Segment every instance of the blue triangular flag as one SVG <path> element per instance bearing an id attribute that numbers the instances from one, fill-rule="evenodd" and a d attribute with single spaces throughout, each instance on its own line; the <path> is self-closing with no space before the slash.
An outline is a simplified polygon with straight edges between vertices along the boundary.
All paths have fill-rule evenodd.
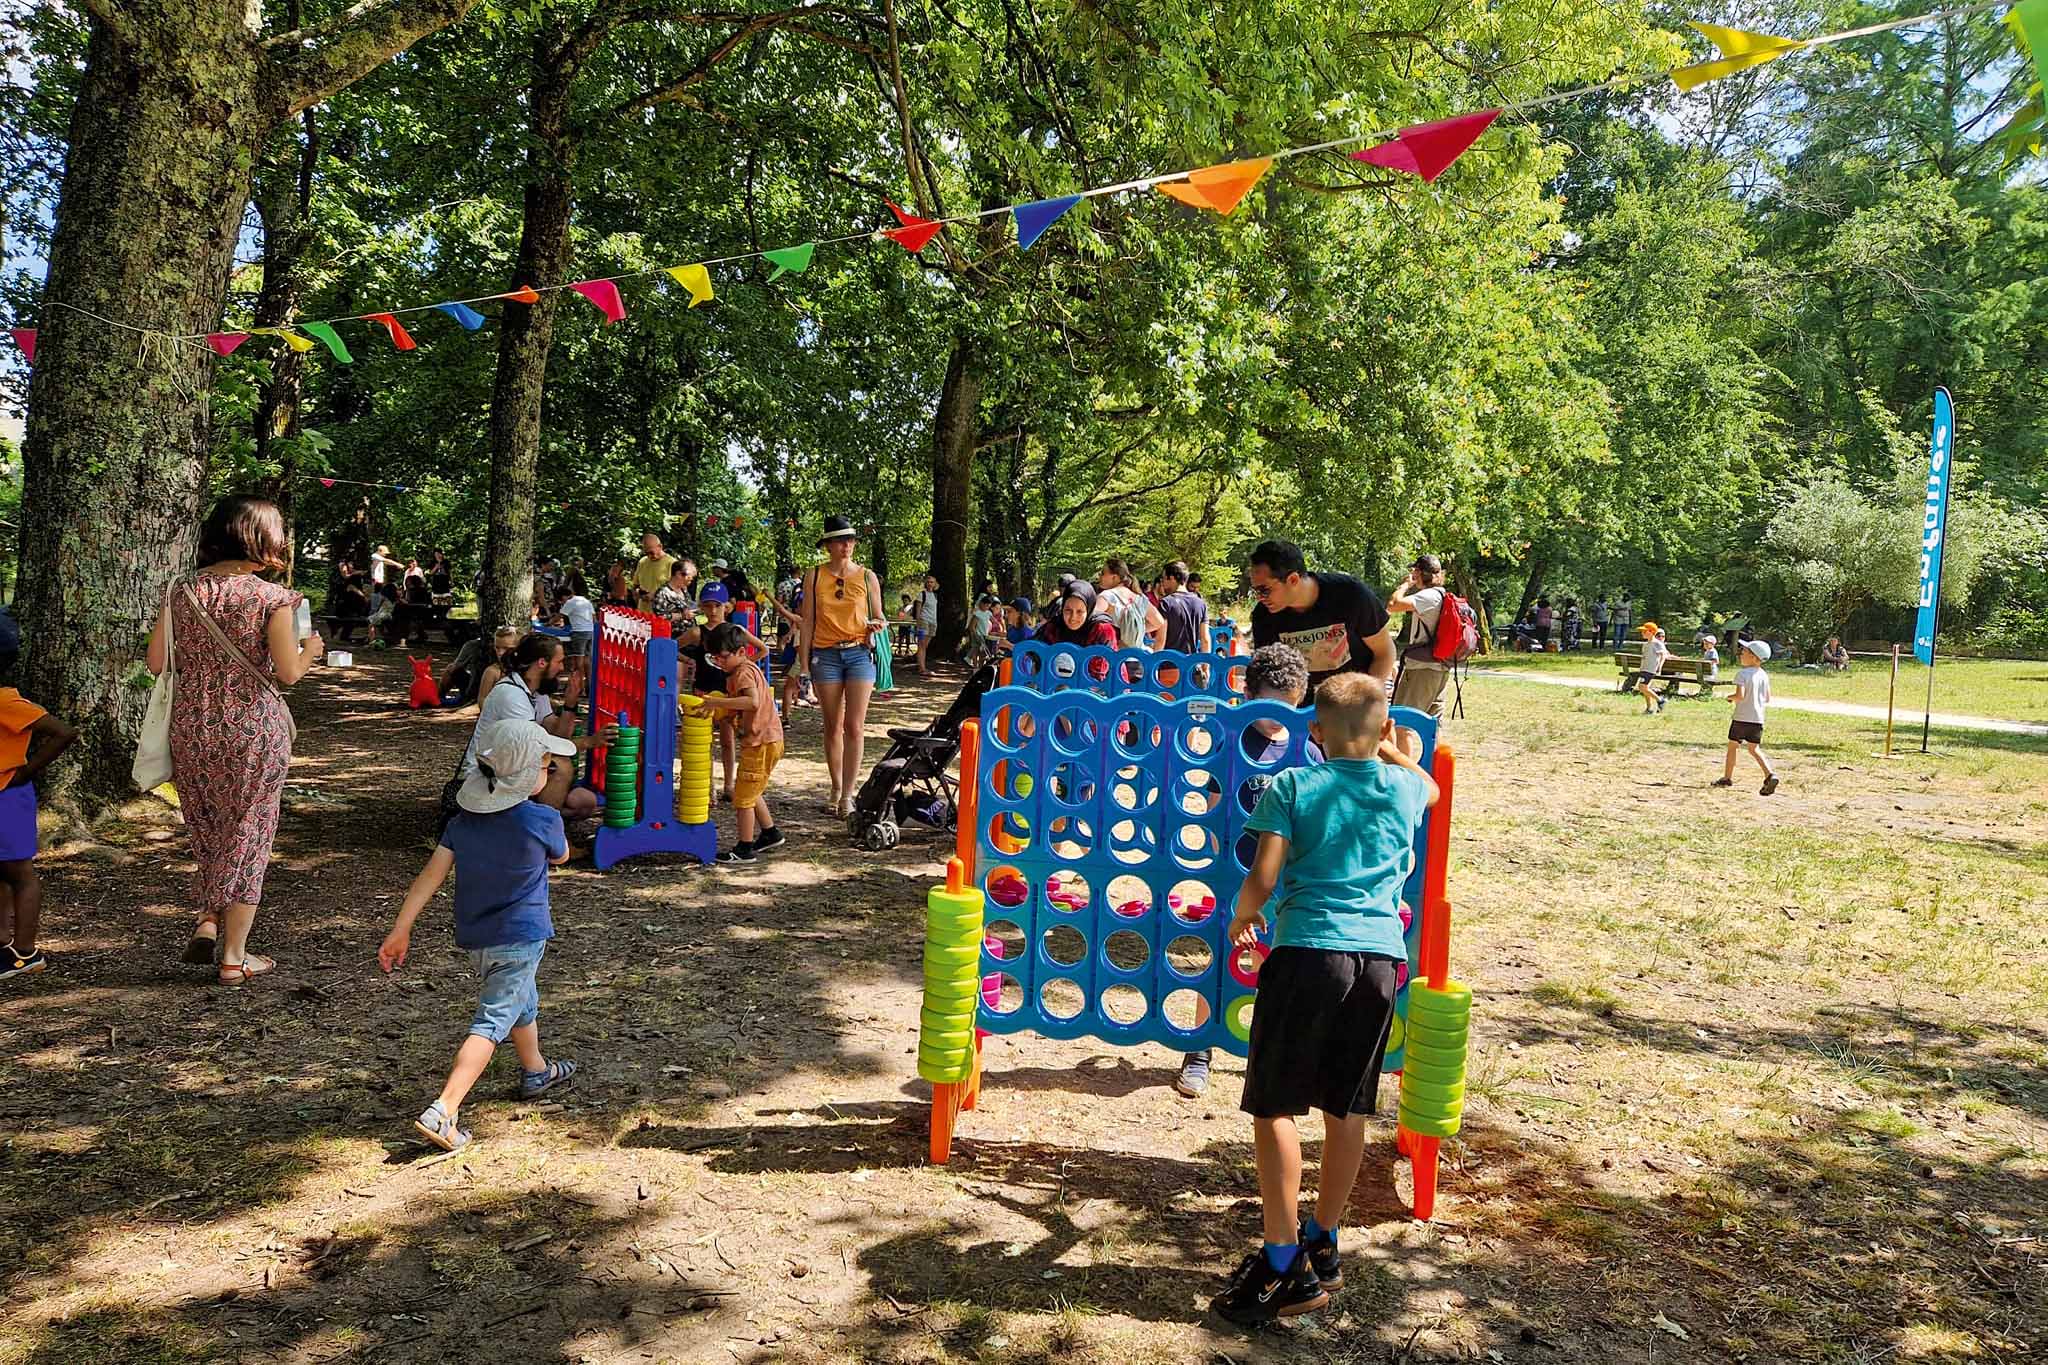
<path id="1" fill-rule="evenodd" d="M 1048 227 L 1080 201 L 1080 195 L 1062 197 L 1013 206 L 1012 210 L 1016 224 L 1020 248 L 1027 250 L 1034 244 Z"/>
<path id="2" fill-rule="evenodd" d="M 481 327 L 485 320 L 484 316 L 460 302 L 448 302 L 435 305 L 438 310 L 443 312 L 452 318 L 466 330 L 474 331 Z"/>

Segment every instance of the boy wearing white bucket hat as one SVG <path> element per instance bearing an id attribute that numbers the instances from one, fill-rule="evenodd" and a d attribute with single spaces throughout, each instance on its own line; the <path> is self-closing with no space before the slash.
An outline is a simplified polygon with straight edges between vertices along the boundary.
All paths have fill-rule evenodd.
<path id="1" fill-rule="evenodd" d="M 1759 794 L 1770 796 L 1779 788 L 1779 780 L 1771 763 L 1761 747 L 1767 707 L 1771 697 L 1769 678 L 1763 666 L 1771 657 L 1771 646 L 1762 640 L 1744 640 L 1740 648 L 1741 666 L 1736 675 L 1736 688 L 1730 699 L 1735 708 L 1727 736 L 1723 776 L 1711 785 L 1731 788 L 1739 749 L 1747 749 L 1766 775 Z"/>
<path id="2" fill-rule="evenodd" d="M 450 1152 L 470 1143 L 470 1134 L 456 1127 L 459 1107 L 504 1040 L 514 1043 L 521 1070 L 519 1097 L 530 1100 L 568 1081 L 578 1069 L 573 1061 L 546 1059 L 539 1044 L 537 969 L 553 933 L 547 886 L 548 867 L 566 861 L 568 849 L 560 812 L 531 798 L 545 787 L 558 760 L 574 759 L 576 746 L 527 719 L 500 720 L 479 733 L 475 771 L 462 782 L 457 797 L 459 812 L 450 820 L 433 855 L 415 879 L 377 956 L 387 974 L 405 962 L 414 922 L 453 869 L 456 879 L 453 913 L 456 940 L 481 982 L 478 1008 L 440 1094 L 414 1122 L 417 1133 Z"/>

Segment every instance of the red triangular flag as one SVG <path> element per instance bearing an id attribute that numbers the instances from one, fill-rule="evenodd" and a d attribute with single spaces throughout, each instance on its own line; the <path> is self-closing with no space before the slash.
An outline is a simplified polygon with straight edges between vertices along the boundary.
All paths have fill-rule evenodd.
<path id="1" fill-rule="evenodd" d="M 616 283 L 610 280 L 592 280 L 583 282 L 572 283 L 568 287 L 586 298 L 604 314 L 607 324 L 615 323 L 624 317 L 625 309 Z"/>
<path id="2" fill-rule="evenodd" d="M 1352 153 L 1352 159 L 1419 175 L 1427 182 L 1434 182 L 1503 112 L 1497 108 L 1405 128 L 1396 135 L 1398 140 Z"/>
<path id="3" fill-rule="evenodd" d="M 362 316 L 362 320 L 373 321 L 381 324 L 387 329 L 396 348 L 400 351 L 410 351 L 416 349 L 417 343 L 392 313 L 381 313 Z"/>
<path id="4" fill-rule="evenodd" d="M 224 358 L 230 356 L 248 337 L 248 333 L 213 333 L 206 337 L 207 344 L 220 356 Z"/>
<path id="5" fill-rule="evenodd" d="M 898 229 L 884 229 L 881 235 L 897 242 L 913 253 L 920 252 L 943 228 L 943 223 L 924 219 L 908 212 L 892 202 L 884 200 L 901 225 Z"/>
<path id="6" fill-rule="evenodd" d="M 324 477 L 320 477 L 319 481 L 323 487 L 331 489 L 335 483 L 334 478 Z"/>
<path id="7" fill-rule="evenodd" d="M 10 331 L 11 337 L 30 363 L 34 362 L 37 335 L 37 329 L 17 328 Z"/>

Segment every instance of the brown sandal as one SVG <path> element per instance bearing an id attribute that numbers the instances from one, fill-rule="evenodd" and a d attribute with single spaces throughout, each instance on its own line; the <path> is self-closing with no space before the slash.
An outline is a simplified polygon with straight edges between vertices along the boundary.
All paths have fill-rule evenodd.
<path id="1" fill-rule="evenodd" d="M 241 986 L 276 969 L 276 961 L 251 953 L 239 964 L 222 964 L 217 973 L 218 983 L 225 986 Z"/>

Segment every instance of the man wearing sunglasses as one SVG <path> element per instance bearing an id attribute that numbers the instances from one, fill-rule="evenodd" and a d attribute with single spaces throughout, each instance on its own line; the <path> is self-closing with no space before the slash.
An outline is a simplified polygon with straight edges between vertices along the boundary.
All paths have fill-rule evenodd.
<path id="1" fill-rule="evenodd" d="M 1325 678 L 1347 672 L 1367 672 L 1385 682 L 1394 676 L 1396 653 L 1387 611 L 1376 594 L 1359 579 L 1345 574 L 1307 572 L 1301 549 L 1292 542 L 1271 540 L 1260 543 L 1251 553 L 1248 578 L 1255 604 L 1250 621 L 1255 648 L 1287 643 L 1302 654 L 1309 668 L 1310 696 Z"/>

